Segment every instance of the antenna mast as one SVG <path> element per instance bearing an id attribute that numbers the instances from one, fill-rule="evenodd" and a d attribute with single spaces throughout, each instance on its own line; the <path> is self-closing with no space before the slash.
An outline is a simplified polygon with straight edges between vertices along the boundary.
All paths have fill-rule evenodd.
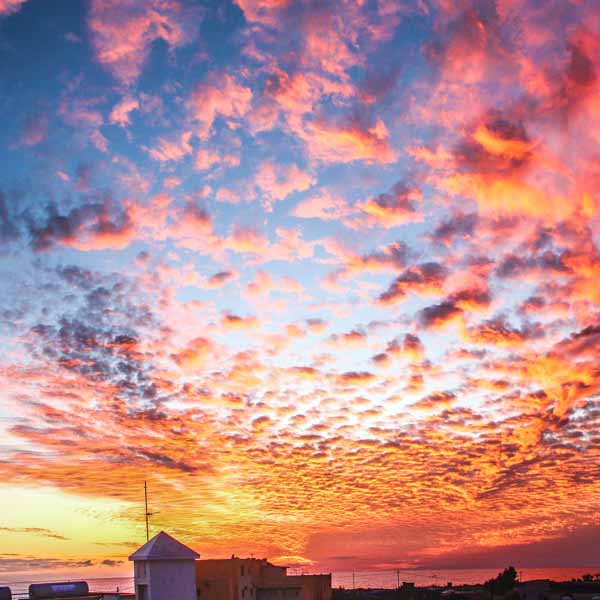
<path id="1" fill-rule="evenodd" d="M 149 541 L 149 517 L 155 514 L 156 514 L 157 511 L 153 512 L 149 512 L 148 509 L 147 481 L 144 481 L 144 487 L 145 509 L 145 519 L 146 531 L 147 541 Z"/>

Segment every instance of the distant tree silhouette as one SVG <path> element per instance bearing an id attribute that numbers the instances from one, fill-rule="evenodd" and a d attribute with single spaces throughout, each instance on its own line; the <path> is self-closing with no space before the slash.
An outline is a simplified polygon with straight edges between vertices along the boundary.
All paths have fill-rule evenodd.
<path id="1" fill-rule="evenodd" d="M 513 566 L 509 566 L 495 578 L 493 578 L 485 582 L 485 587 L 493 594 L 497 594 L 501 595 L 513 589 L 517 580 L 517 572 Z"/>

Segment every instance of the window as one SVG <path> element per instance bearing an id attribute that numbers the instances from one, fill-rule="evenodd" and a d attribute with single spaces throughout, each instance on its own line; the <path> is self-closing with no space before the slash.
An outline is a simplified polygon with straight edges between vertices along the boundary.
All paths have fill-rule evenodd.
<path id="1" fill-rule="evenodd" d="M 137 587 L 137 591 L 136 600 L 147 600 L 147 586 L 145 585 L 138 585 Z"/>

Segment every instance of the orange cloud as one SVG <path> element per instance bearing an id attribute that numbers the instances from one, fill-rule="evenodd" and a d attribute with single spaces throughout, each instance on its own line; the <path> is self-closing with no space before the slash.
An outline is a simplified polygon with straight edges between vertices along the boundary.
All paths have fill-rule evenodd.
<path id="1" fill-rule="evenodd" d="M 188 345 L 184 349 L 177 353 L 172 355 L 173 359 L 181 369 L 192 371 L 201 369 L 207 366 L 209 358 L 214 351 L 214 346 L 211 341 L 205 338 L 199 337 L 190 341 Z"/>
<path id="2" fill-rule="evenodd" d="M 368 215 L 374 218 L 384 227 L 396 227 L 403 224 L 411 222 L 420 222 L 423 218 L 420 212 L 415 208 L 414 201 L 420 201 L 422 197 L 420 190 L 399 183 L 395 185 L 389 194 L 383 194 L 358 204 L 357 207 Z"/>
<path id="3" fill-rule="evenodd" d="M 378 119 L 370 126 L 366 124 L 360 118 L 350 119 L 338 123 L 330 122 L 324 119 L 316 119 L 305 124 L 303 130 L 296 132 L 304 140 L 310 157 L 316 160 L 326 162 L 351 162 L 360 160 L 372 163 L 390 163 L 396 161 L 396 155 L 390 144 L 388 129 L 382 120 Z"/>

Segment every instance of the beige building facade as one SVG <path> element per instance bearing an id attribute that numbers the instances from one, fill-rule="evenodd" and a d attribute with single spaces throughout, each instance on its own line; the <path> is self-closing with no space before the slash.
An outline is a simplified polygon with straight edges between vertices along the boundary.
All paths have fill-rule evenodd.
<path id="1" fill-rule="evenodd" d="M 287 575 L 287 568 L 273 565 L 265 559 L 245 558 L 233 557 L 229 559 L 201 560 L 196 561 L 196 583 L 199 600 L 331 600 L 331 575 Z"/>

